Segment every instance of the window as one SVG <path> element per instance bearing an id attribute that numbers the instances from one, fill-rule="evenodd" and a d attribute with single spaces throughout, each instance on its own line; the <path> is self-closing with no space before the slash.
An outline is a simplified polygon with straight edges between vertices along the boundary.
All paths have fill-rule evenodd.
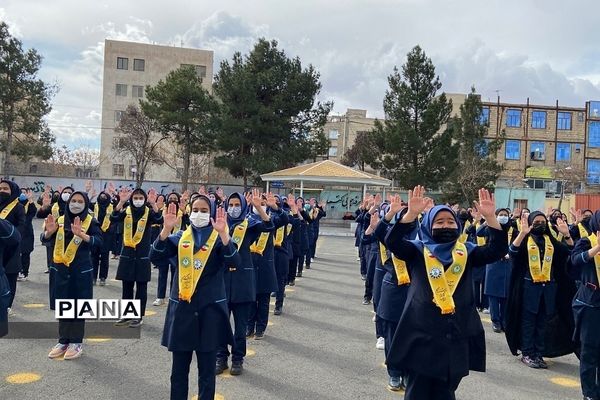
<path id="1" fill-rule="evenodd" d="M 571 130 L 571 123 L 572 113 L 570 112 L 558 112 L 557 119 L 557 126 L 559 130 Z"/>
<path id="2" fill-rule="evenodd" d="M 521 125 L 521 110 L 515 109 L 508 109 L 506 113 L 506 126 L 509 127 L 520 127 Z"/>
<path id="3" fill-rule="evenodd" d="M 127 96 L 127 85 L 125 84 L 116 84 L 116 96 Z"/>
<path id="4" fill-rule="evenodd" d="M 587 183 L 590 184 L 600 184 L 600 160 L 596 159 L 590 159 L 588 160 L 587 169 Z"/>
<path id="5" fill-rule="evenodd" d="M 118 57 L 117 58 L 117 69 L 126 70 L 128 70 L 128 58 Z"/>
<path id="6" fill-rule="evenodd" d="M 581 144 L 575 144 L 575 151 L 576 153 L 580 153 L 581 149 Z"/>
<path id="7" fill-rule="evenodd" d="M 600 122 L 599 122 L 594 121 L 589 123 L 588 128 L 588 143 L 589 147 L 600 147 Z"/>
<path id="8" fill-rule="evenodd" d="M 541 161 L 545 160 L 545 144 L 542 142 L 532 142 L 531 145 L 530 150 L 530 154 L 531 160 L 537 161 Z"/>
<path id="9" fill-rule="evenodd" d="M 331 157 L 335 157 L 337 156 L 337 152 L 338 148 L 336 147 L 330 147 L 329 150 L 328 155 Z"/>
<path id="10" fill-rule="evenodd" d="M 207 77 L 206 76 L 206 66 L 200 65 L 185 64 L 181 64 L 182 67 L 186 66 L 190 66 L 194 67 L 195 70 L 198 77 L 203 78 Z"/>
<path id="11" fill-rule="evenodd" d="M 124 165 L 122 164 L 113 164 L 113 176 L 124 176 Z"/>
<path id="12" fill-rule="evenodd" d="M 338 130 L 333 129 L 329 131 L 329 139 L 338 139 L 339 134 Z"/>
<path id="13" fill-rule="evenodd" d="M 144 71 L 145 69 L 145 60 L 143 59 L 134 59 L 133 70 L 136 71 Z"/>
<path id="14" fill-rule="evenodd" d="M 571 145 L 568 143 L 557 143 L 556 152 L 556 161 L 570 161 L 571 159 Z"/>
<path id="15" fill-rule="evenodd" d="M 507 140 L 505 144 L 505 159 L 508 160 L 519 160 L 520 158 L 520 141 L 516 140 Z"/>
<path id="16" fill-rule="evenodd" d="M 489 144 L 491 140 L 489 139 L 485 139 L 475 144 L 476 150 L 479 154 L 481 157 L 485 157 L 489 156 Z"/>
<path id="17" fill-rule="evenodd" d="M 578 122 L 583 122 L 584 120 L 584 113 L 582 112 L 578 112 Z"/>
<path id="18" fill-rule="evenodd" d="M 531 127 L 537 129 L 545 129 L 546 127 L 546 112 L 544 111 L 532 111 L 532 114 Z"/>
<path id="19" fill-rule="evenodd" d="M 589 104 L 589 117 L 592 118 L 600 118 L 600 101 L 590 101 Z"/>
<path id="20" fill-rule="evenodd" d="M 489 126 L 489 123 L 490 111 L 489 107 L 483 107 L 482 110 L 480 117 L 480 124 L 482 125 Z"/>
<path id="21" fill-rule="evenodd" d="M 132 85 L 132 97 L 137 98 L 142 98 L 144 95 L 144 86 Z"/>
<path id="22" fill-rule="evenodd" d="M 124 111 L 118 110 L 116 110 L 115 113 L 115 122 L 120 122 L 124 114 Z"/>

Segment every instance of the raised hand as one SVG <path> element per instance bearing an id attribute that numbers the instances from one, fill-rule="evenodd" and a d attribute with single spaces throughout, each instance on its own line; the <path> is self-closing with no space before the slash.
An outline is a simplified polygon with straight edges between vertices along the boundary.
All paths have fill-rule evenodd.
<path id="1" fill-rule="evenodd" d="M 213 227 L 219 234 L 223 234 L 228 233 L 228 229 L 227 225 L 226 214 L 224 208 L 220 207 L 218 207 L 216 213 L 216 219 L 211 218 L 211 223 Z"/>
<path id="2" fill-rule="evenodd" d="M 267 195 L 267 206 L 274 210 L 277 210 L 278 208 L 276 201 L 276 199 L 273 193 L 269 192 Z"/>
<path id="3" fill-rule="evenodd" d="M 253 189 L 252 191 L 251 198 L 251 203 L 257 210 L 261 208 L 262 203 L 262 199 L 260 193 L 261 192 L 257 189 Z"/>
<path id="4" fill-rule="evenodd" d="M 578 209 L 576 213 L 575 218 L 576 223 L 578 223 L 582 222 L 583 218 L 583 214 L 581 210 L 582 209 Z"/>
<path id="5" fill-rule="evenodd" d="M 287 202 L 290 207 L 290 209 L 292 212 L 292 214 L 297 214 L 298 212 L 298 208 L 295 200 L 295 196 L 294 195 L 290 193 L 287 198 L 288 200 L 288 202 Z"/>
<path id="6" fill-rule="evenodd" d="M 371 229 L 371 231 L 374 231 L 378 224 L 380 220 L 379 213 L 375 212 L 377 213 L 372 214 L 370 218 L 370 222 L 369 226 Z"/>
<path id="7" fill-rule="evenodd" d="M 42 206 L 45 208 L 50 207 L 51 203 L 51 197 L 50 193 L 46 192 L 44 192 L 44 193 L 42 196 Z"/>
<path id="8" fill-rule="evenodd" d="M 490 220 L 495 220 L 495 203 L 494 196 L 487 190 L 483 188 L 479 190 L 479 202 L 474 202 L 475 206 L 479 212 L 488 222 L 488 225 Z"/>
<path id="9" fill-rule="evenodd" d="M 425 192 L 425 188 L 419 185 L 415 186 L 413 190 L 409 190 L 408 199 L 408 208 L 407 219 L 412 221 L 418 217 L 426 208 L 428 204 L 428 200 L 424 196 Z"/>
<path id="10" fill-rule="evenodd" d="M 82 225 L 81 220 L 79 217 L 75 217 L 75 218 L 71 225 L 72 234 L 81 238 L 83 237 Z"/>
<path id="11" fill-rule="evenodd" d="M 177 212 L 177 207 L 174 203 L 169 203 L 168 207 L 163 209 L 163 229 L 169 231 L 167 232 L 172 232 L 173 228 L 174 228 L 178 221 Z"/>
<path id="12" fill-rule="evenodd" d="M 396 214 L 402 210 L 404 206 L 402 205 L 402 201 L 400 195 L 396 195 L 394 196 L 390 196 L 389 199 L 390 203 L 389 212 L 395 214 Z"/>
<path id="13" fill-rule="evenodd" d="M 216 195 L 223 201 L 225 201 L 225 195 L 223 189 L 219 187 L 216 191 Z"/>
<path id="14" fill-rule="evenodd" d="M 46 217 L 45 222 L 45 231 L 47 234 L 47 237 L 57 231 L 58 227 L 58 225 L 55 217 L 51 214 Z"/>
<path id="15" fill-rule="evenodd" d="M 147 200 L 148 202 L 151 206 L 155 204 L 157 199 L 157 192 L 155 188 L 151 188 L 148 192 L 147 196 Z"/>
<path id="16" fill-rule="evenodd" d="M 162 195 L 161 197 L 157 197 L 156 201 L 156 205 L 158 209 L 162 209 L 164 206 L 164 198 Z"/>
<path id="17" fill-rule="evenodd" d="M 204 185 L 201 185 L 199 188 L 198 193 L 202 195 L 207 195 L 207 193 L 206 189 Z"/>
<path id="18" fill-rule="evenodd" d="M 558 217 L 556 226 L 558 231 L 565 236 L 569 236 L 569 227 L 567 223 L 561 218 L 559 218 Z"/>
<path id="19" fill-rule="evenodd" d="M 122 205 L 124 205 L 129 199 L 131 193 L 128 187 L 124 186 L 120 188 L 119 193 L 119 203 Z"/>
<path id="20" fill-rule="evenodd" d="M 524 216 L 522 216 L 521 219 L 521 229 L 519 233 L 525 235 L 529 234 L 531 232 L 532 226 L 529 225 L 528 217 Z"/>
<path id="21" fill-rule="evenodd" d="M 427 212 L 435 206 L 435 203 L 433 199 L 428 197 L 426 197 L 425 200 L 426 203 L 425 212 Z"/>
<path id="22" fill-rule="evenodd" d="M 107 191 L 110 195 L 114 195 L 116 192 L 115 186 L 114 186 L 113 182 L 109 182 L 107 186 Z"/>

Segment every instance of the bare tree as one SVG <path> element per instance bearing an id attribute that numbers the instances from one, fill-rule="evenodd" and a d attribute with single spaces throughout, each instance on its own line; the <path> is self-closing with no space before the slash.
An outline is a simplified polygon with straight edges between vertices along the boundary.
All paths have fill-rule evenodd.
<path id="1" fill-rule="evenodd" d="M 64 175 L 74 174 L 76 177 L 89 178 L 93 178 L 97 176 L 100 165 L 107 157 L 101 157 L 99 149 L 93 148 L 88 144 L 83 144 L 74 149 L 70 148 L 65 145 L 59 146 L 55 146 L 50 161 L 55 167 L 57 173 Z"/>
<path id="2" fill-rule="evenodd" d="M 124 112 L 118 125 L 115 129 L 116 133 L 120 134 L 113 144 L 113 149 L 119 154 L 130 157 L 135 165 L 136 170 L 135 177 L 137 187 L 141 187 L 145 179 L 146 171 L 151 163 L 162 163 L 162 159 L 159 154 L 161 149 L 160 145 L 166 138 L 166 136 L 159 134 L 152 120 L 145 115 L 139 108 L 133 105 L 129 105 Z"/>
<path id="3" fill-rule="evenodd" d="M 157 155 L 161 163 L 176 172 L 178 178 L 182 176 L 183 168 L 182 166 L 184 155 L 183 147 L 173 140 L 166 140 L 161 143 L 160 148 Z M 189 182 L 208 182 L 210 179 L 208 172 L 212 159 L 209 154 L 191 154 L 189 163 L 188 178 Z"/>

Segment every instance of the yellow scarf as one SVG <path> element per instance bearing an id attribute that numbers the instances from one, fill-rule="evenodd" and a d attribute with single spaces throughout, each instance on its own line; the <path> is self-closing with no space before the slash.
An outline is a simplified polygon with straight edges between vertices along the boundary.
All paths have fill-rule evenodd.
<path id="1" fill-rule="evenodd" d="M 478 246 L 485 246 L 486 242 L 486 238 L 484 237 L 479 236 L 476 234 L 477 247 Z M 476 232 L 479 230 L 480 226 L 480 225 L 478 222 L 476 225 Z"/>
<path id="2" fill-rule="evenodd" d="M 137 228 L 134 236 L 132 232 L 133 228 L 133 219 L 131 207 L 126 208 L 126 214 L 124 228 L 124 246 L 132 248 L 136 248 L 141 241 L 143 237 L 147 222 L 148 222 L 149 208 L 145 206 L 144 214 L 137 224 Z"/>
<path id="3" fill-rule="evenodd" d="M 397 277 L 398 285 L 410 284 L 410 276 L 409 276 L 406 264 L 404 261 L 396 257 L 392 253 L 392 260 Z M 380 254 L 382 264 L 385 264 L 389 258 L 387 255 L 387 250 L 385 246 L 381 243 L 379 244 Z"/>
<path id="4" fill-rule="evenodd" d="M 179 300 L 190 302 L 208 259 L 214 248 L 215 243 L 218 237 L 217 231 L 213 229 L 211 234 L 205 244 L 194 254 L 194 239 L 191 225 L 183 232 L 178 245 L 178 273 L 179 295 Z"/>
<path id="5" fill-rule="evenodd" d="M 512 242 L 511 241 L 514 229 L 512 226 L 511 226 L 508 231 L 508 245 L 510 246 Z"/>
<path id="6" fill-rule="evenodd" d="M 58 218 L 60 215 L 59 205 L 56 201 L 52 207 L 51 211 L 52 215 L 56 218 Z"/>
<path id="7" fill-rule="evenodd" d="M 561 233 L 559 233 L 557 234 L 552 226 L 550 226 L 550 231 L 553 236 L 558 242 L 562 242 L 563 238 L 563 234 Z"/>
<path id="8" fill-rule="evenodd" d="M 461 243 L 457 241 L 452 251 L 452 263 L 447 272 L 441 262 L 424 246 L 424 258 L 427 275 L 433 295 L 433 301 L 441 310 L 441 314 L 452 314 L 455 310 L 455 304 L 452 297 L 463 275 L 467 261 L 468 254 L 465 244 Z"/>
<path id="9" fill-rule="evenodd" d="M 466 242 L 468 238 L 468 234 L 466 233 L 467 229 L 471 226 L 471 222 L 468 220 L 466 220 L 462 233 L 459 238 L 459 242 L 463 243 L 467 243 Z"/>
<path id="10" fill-rule="evenodd" d="M 79 246 L 82 241 L 82 239 L 74 235 L 65 251 L 65 239 L 64 220 L 64 216 L 58 217 L 58 230 L 56 234 L 56 239 L 53 254 L 53 262 L 56 264 L 65 264 L 68 268 L 74 259 Z M 93 218 L 88 214 L 82 224 L 82 231 L 86 233 L 90 226 Z"/>
<path id="11" fill-rule="evenodd" d="M 110 225 L 110 215 L 112 214 L 113 210 L 113 205 L 109 204 L 106 210 L 105 216 L 102 222 L 101 229 L 104 233 L 105 232 L 109 229 Z M 99 207 L 98 203 L 96 203 L 94 209 L 94 214 L 97 219 L 99 215 Z"/>
<path id="12" fill-rule="evenodd" d="M 232 239 L 233 243 L 239 248 L 243 242 L 248 226 L 248 219 L 244 219 L 242 222 L 233 228 Z"/>
<path id="13" fill-rule="evenodd" d="M 545 245 L 545 254 L 543 264 L 540 261 L 540 250 L 530 234 L 527 245 L 528 247 L 529 268 L 533 281 L 536 283 L 548 282 L 551 278 L 551 270 L 554 251 L 554 247 L 548 235 L 544 235 Z"/>
<path id="14" fill-rule="evenodd" d="M 0 212 L 0 219 L 4 220 L 9 214 L 16 205 L 18 202 L 18 198 L 16 198 L 3 209 Z"/>
<path id="15" fill-rule="evenodd" d="M 580 223 L 577 225 L 579 230 L 580 236 L 580 238 L 585 238 L 590 236 L 587 231 L 585 227 Z"/>
<path id="16" fill-rule="evenodd" d="M 594 256 L 594 260 L 598 282 L 600 283 L 600 254 Z M 598 245 L 598 237 L 594 234 L 592 234 L 588 236 L 588 241 L 589 239 L 592 248 Z"/>
<path id="17" fill-rule="evenodd" d="M 265 232 L 260 234 L 260 236 L 258 240 L 250 246 L 250 248 L 251 252 L 256 253 L 262 256 L 267 244 L 270 233 L 269 232 Z"/>
<path id="18" fill-rule="evenodd" d="M 285 236 L 287 236 L 285 234 L 286 226 L 282 226 L 276 230 L 274 241 L 274 246 L 277 247 L 281 247 Z"/>

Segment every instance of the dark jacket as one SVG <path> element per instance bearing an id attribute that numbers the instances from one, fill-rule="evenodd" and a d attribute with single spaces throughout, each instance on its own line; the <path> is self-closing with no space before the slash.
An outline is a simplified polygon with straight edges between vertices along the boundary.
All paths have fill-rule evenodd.
<path id="1" fill-rule="evenodd" d="M 269 236 L 265 249 L 262 255 L 256 253 L 252 253 L 252 261 L 255 269 L 256 277 L 256 294 L 270 293 L 276 291 L 278 287 L 274 261 L 274 250 L 273 239 L 275 230 L 287 224 L 288 222 L 288 215 L 280 208 L 276 211 L 271 211 L 270 214 L 273 225 L 272 229 L 268 230 Z"/>
<path id="2" fill-rule="evenodd" d="M 0 337 L 5 336 L 8 332 L 8 316 L 7 309 L 9 305 L 11 294 L 9 283 L 5 273 L 2 261 L 4 258 L 4 253 L 18 244 L 21 239 L 19 231 L 9 222 L 0 219 Z"/>
<path id="3" fill-rule="evenodd" d="M 21 247 L 19 242 L 2 254 L 5 260 L 3 260 L 5 272 L 11 274 L 15 274 L 21 272 Z M 5 220 L 9 222 L 18 230 L 21 237 L 25 236 L 26 230 L 26 217 L 25 210 L 22 204 L 17 199 L 17 202 L 5 219 Z M 20 194 L 20 189 L 18 185 L 11 181 L 3 180 L 2 182 L 8 183 L 11 188 L 11 193 L 7 200 L 2 204 L 0 204 L 0 210 L 2 210 L 18 198 Z"/>
<path id="4" fill-rule="evenodd" d="M 35 239 L 34 235 L 33 220 L 37 213 L 37 209 L 34 203 L 29 202 L 24 205 L 25 211 L 25 226 L 22 234 L 21 249 L 21 253 L 29 253 L 33 252 L 34 248 L 34 243 Z"/>

